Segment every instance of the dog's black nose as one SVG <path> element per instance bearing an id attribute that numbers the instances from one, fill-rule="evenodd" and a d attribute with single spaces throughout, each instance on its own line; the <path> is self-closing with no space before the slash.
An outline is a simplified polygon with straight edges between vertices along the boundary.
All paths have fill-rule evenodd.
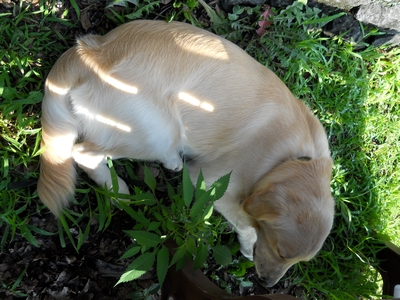
<path id="1" fill-rule="evenodd" d="M 272 279 L 268 276 L 262 276 L 260 277 L 259 277 L 261 281 L 263 286 L 267 287 L 271 287 L 275 285 L 277 283 L 276 280 Z"/>

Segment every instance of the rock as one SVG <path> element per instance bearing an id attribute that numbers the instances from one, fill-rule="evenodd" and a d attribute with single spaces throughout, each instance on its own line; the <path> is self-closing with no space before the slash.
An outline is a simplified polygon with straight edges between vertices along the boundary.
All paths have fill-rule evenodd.
<path id="1" fill-rule="evenodd" d="M 400 6 L 388 7 L 381 3 L 376 2 L 366 5 L 362 5 L 359 9 L 355 15 L 355 18 L 360 21 L 366 23 L 377 25 L 378 27 L 390 29 L 400 29 Z"/>
<path id="2" fill-rule="evenodd" d="M 393 45 L 400 45 L 400 5 L 388 6 L 382 3 L 374 2 L 369 4 L 360 6 L 358 10 L 355 15 L 356 19 L 364 23 L 376 26 L 387 33 L 385 35 L 374 38 L 373 45 L 380 45 L 389 43 Z"/>

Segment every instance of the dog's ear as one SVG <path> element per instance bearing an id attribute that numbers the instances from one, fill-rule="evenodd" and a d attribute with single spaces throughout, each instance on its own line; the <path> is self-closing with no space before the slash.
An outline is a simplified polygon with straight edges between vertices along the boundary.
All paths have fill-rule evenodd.
<path id="1" fill-rule="evenodd" d="M 257 183 L 251 196 L 245 200 L 242 209 L 258 221 L 263 220 L 271 222 L 277 219 L 279 215 L 290 211 L 295 212 L 289 209 L 295 202 L 301 201 L 305 204 L 315 205 L 308 203 L 314 199 L 321 199 L 321 204 L 328 200 L 331 205 L 330 184 L 330 177 L 332 165 L 332 160 L 329 158 L 317 158 L 319 159 L 307 160 L 299 159 L 286 162 L 276 168 L 267 174 Z"/>
<path id="2" fill-rule="evenodd" d="M 274 194 L 276 193 L 276 186 L 272 183 L 268 183 L 264 188 L 259 190 L 254 193 L 248 198 L 245 201 L 243 207 L 244 211 L 250 215 L 254 218 L 259 221 L 263 220 L 268 221 L 272 221 L 276 219 L 279 215 L 279 209 L 277 205 L 268 199 L 273 199 L 275 198 Z"/>

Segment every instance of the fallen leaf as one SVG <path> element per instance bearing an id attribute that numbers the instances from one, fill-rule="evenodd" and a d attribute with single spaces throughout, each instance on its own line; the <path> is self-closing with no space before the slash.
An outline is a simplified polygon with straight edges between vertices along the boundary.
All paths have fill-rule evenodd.
<path id="1" fill-rule="evenodd" d="M 261 19 L 258 23 L 258 25 L 261 27 L 256 30 L 256 31 L 259 36 L 261 36 L 266 32 L 266 28 L 268 28 L 272 23 L 272 22 L 267 20 L 272 14 L 271 7 L 269 6 L 265 6 L 263 7 L 264 11 L 261 15 Z"/>

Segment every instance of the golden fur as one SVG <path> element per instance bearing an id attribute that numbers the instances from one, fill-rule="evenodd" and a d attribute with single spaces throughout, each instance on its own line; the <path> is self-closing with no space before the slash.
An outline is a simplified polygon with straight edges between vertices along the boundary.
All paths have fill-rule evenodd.
<path id="1" fill-rule="evenodd" d="M 326 135 L 320 123 L 302 102 L 295 98 L 280 79 L 234 44 L 208 32 L 182 23 L 154 21 L 135 21 L 119 27 L 104 36 L 89 35 L 79 39 L 76 46 L 65 52 L 53 67 L 47 79 L 42 107 L 43 144 L 46 148 L 41 158 L 41 170 L 38 188 L 39 197 L 57 217 L 74 193 L 76 175 L 74 160 L 99 185 L 111 187 L 111 179 L 105 160 L 107 156 L 114 158 L 127 157 L 144 160 L 159 160 L 169 169 L 178 170 L 182 168 L 181 154 L 191 158 L 188 167 L 191 177 L 196 178 L 201 168 L 208 184 L 232 171 L 230 184 L 224 197 L 215 203 L 215 207 L 235 228 L 238 234 L 243 255 L 254 260 L 259 275 L 269 285 L 275 284 L 291 265 L 299 261 L 311 259 L 321 247 L 332 226 L 334 210 L 334 202 L 330 193 L 330 180 L 332 164 Z M 119 193 L 130 193 L 127 185 L 119 178 Z"/>

